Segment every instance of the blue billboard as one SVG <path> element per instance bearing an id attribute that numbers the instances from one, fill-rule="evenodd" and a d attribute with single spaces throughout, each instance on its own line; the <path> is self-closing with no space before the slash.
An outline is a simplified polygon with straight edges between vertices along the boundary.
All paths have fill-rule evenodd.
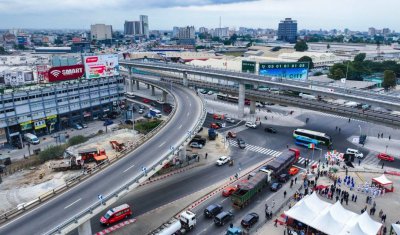
<path id="1" fill-rule="evenodd" d="M 260 63 L 259 66 L 259 75 L 271 77 L 276 78 L 290 79 L 301 80 L 307 80 L 308 74 L 309 63 L 307 62 L 286 62 L 288 63 L 282 62 L 284 63 L 278 62 L 280 63 Z"/>

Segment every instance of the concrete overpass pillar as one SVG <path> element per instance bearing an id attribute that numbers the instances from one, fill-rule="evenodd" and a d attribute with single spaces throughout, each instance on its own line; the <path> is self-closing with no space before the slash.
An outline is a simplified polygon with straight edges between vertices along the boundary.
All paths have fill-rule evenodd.
<path id="1" fill-rule="evenodd" d="M 136 86 L 137 90 L 140 90 L 139 83 L 138 79 L 137 81 L 136 79 Z"/>
<path id="2" fill-rule="evenodd" d="M 163 93 L 163 100 L 161 101 L 166 102 L 167 101 L 167 97 L 168 93 L 165 91 L 163 91 L 162 95 Z"/>
<path id="3" fill-rule="evenodd" d="M 188 85 L 188 76 L 187 72 L 183 72 L 183 86 L 187 87 Z"/>
<path id="4" fill-rule="evenodd" d="M 147 84 L 147 89 L 150 89 L 150 84 Z"/>
<path id="5" fill-rule="evenodd" d="M 133 92 L 134 90 L 135 79 L 134 81 L 131 77 L 130 80 L 131 85 L 130 89 L 131 87 L 130 92 Z"/>
<path id="6" fill-rule="evenodd" d="M 90 235 L 94 234 L 92 233 L 90 220 L 89 220 L 85 222 L 79 226 L 78 227 L 78 234 L 81 235 Z"/>
<path id="7" fill-rule="evenodd" d="M 254 100 L 250 100 L 250 114 L 255 114 L 256 108 L 256 101 Z"/>
<path id="8" fill-rule="evenodd" d="M 239 83 L 239 88 L 238 105 L 238 112 L 239 118 L 242 118 L 244 115 L 244 108 L 245 92 L 245 85 L 243 83 Z"/>
<path id="9" fill-rule="evenodd" d="M 154 96 L 155 96 L 155 88 L 152 84 L 151 89 L 151 95 Z"/>

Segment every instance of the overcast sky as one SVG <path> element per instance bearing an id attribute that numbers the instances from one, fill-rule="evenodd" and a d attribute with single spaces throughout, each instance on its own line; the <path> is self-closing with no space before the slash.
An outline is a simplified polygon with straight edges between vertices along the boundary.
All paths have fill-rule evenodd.
<path id="1" fill-rule="evenodd" d="M 174 26 L 180 26 L 193 25 L 197 28 L 204 26 L 210 28 L 218 27 L 220 15 L 222 19 L 222 27 L 232 27 L 277 28 L 279 21 L 287 17 L 297 20 L 299 29 L 345 29 L 367 31 L 369 27 L 374 27 L 379 29 L 387 27 L 393 30 L 400 31 L 400 17 L 398 12 L 400 8 L 400 0 L 263 0 L 0 0 L 0 28 L 15 28 L 90 29 L 90 24 L 99 23 L 112 24 L 114 29 L 122 29 L 124 20 L 138 20 L 141 14 L 148 15 L 150 29 L 165 29 L 170 30 Z"/>

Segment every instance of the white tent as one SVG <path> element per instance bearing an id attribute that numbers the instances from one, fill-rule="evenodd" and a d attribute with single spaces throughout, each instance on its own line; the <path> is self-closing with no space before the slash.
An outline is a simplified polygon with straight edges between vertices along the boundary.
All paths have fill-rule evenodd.
<path id="1" fill-rule="evenodd" d="M 364 213 L 356 217 L 355 217 L 348 222 L 346 227 L 344 228 L 340 234 L 341 235 L 377 235 L 380 230 L 382 226 L 382 224 L 373 220 L 368 214 L 369 213 L 365 212 Z"/>
<path id="2" fill-rule="evenodd" d="M 391 183 L 393 182 L 388 179 L 387 178 L 383 173 L 381 176 L 374 178 L 372 180 L 382 185 L 388 185 L 393 184 Z"/>
<path id="3" fill-rule="evenodd" d="M 399 235 L 400 235 L 400 224 L 392 224 L 392 227 L 396 234 Z"/>

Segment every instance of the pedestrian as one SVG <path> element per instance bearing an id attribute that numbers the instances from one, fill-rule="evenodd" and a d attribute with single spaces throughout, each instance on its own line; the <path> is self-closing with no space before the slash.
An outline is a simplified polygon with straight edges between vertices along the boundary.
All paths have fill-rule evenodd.
<path id="1" fill-rule="evenodd" d="M 208 155 L 207 151 L 205 154 L 205 159 L 207 159 Z"/>
<path id="2" fill-rule="evenodd" d="M 290 188 L 292 188 L 294 181 L 295 180 L 291 179 Z"/>
<path id="3" fill-rule="evenodd" d="M 373 208 L 377 207 L 376 206 L 376 202 L 374 200 L 373 204 Z"/>
<path id="4" fill-rule="evenodd" d="M 369 200 L 369 196 L 367 196 L 366 201 L 367 204 Z"/>
<path id="5" fill-rule="evenodd" d="M 384 235 L 388 232 L 387 231 L 386 225 L 383 229 L 383 235 Z"/>
<path id="6" fill-rule="evenodd" d="M 296 185 L 297 183 L 297 177 L 295 177 L 295 181 L 294 181 Z"/>
<path id="7" fill-rule="evenodd" d="M 351 119 L 349 117 L 348 121 L 350 124 Z"/>
<path id="8" fill-rule="evenodd" d="M 381 169 L 385 168 L 384 167 L 384 163 L 382 161 L 382 165 Z"/>
<path id="9" fill-rule="evenodd" d="M 383 138 L 383 133 L 381 133 L 381 138 Z"/>
<path id="10" fill-rule="evenodd" d="M 336 201 L 340 200 L 339 199 L 339 196 L 337 194 L 336 196 Z"/>
<path id="11" fill-rule="evenodd" d="M 345 198 L 346 204 L 347 206 L 348 204 L 348 197 Z"/>
<path id="12" fill-rule="evenodd" d="M 342 204 L 343 204 L 344 198 L 342 197 L 340 201 L 341 203 Z"/>
<path id="13" fill-rule="evenodd" d="M 269 204 L 265 203 L 265 210 L 268 211 L 268 205 Z"/>
<path id="14" fill-rule="evenodd" d="M 269 219 L 272 219 L 272 211 L 270 211 L 269 214 Z"/>
<path id="15" fill-rule="evenodd" d="M 380 134 L 378 132 L 378 140 L 380 138 Z"/>
<path id="16" fill-rule="evenodd" d="M 336 130 L 338 130 L 338 126 L 336 126 Z"/>
<path id="17" fill-rule="evenodd" d="M 354 201 L 354 194 L 352 194 L 352 201 Z"/>
<path id="18" fill-rule="evenodd" d="M 287 192 L 285 190 L 284 192 L 283 195 L 284 193 L 284 198 L 286 198 L 286 196 Z"/>
<path id="19" fill-rule="evenodd" d="M 275 223 L 274 226 L 277 227 L 278 219 L 275 219 Z"/>
<path id="20" fill-rule="evenodd" d="M 388 139 L 389 137 L 389 140 L 391 140 L 391 136 L 389 135 Z"/>
<path id="21" fill-rule="evenodd" d="M 379 215 L 380 219 L 383 215 L 383 210 L 381 209 L 378 215 Z"/>
<path id="22" fill-rule="evenodd" d="M 358 201 L 357 200 L 357 194 L 354 199 L 354 202 Z"/>
<path id="23" fill-rule="evenodd" d="M 371 216 L 373 212 L 373 208 L 370 208 L 370 214 Z"/>
<path id="24" fill-rule="evenodd" d="M 272 208 L 274 208 L 275 204 L 275 200 L 273 198 L 272 204 Z"/>
<path id="25" fill-rule="evenodd" d="M 339 134 L 341 132 L 341 128 L 339 128 Z"/>
<path id="26" fill-rule="evenodd" d="M 360 166 L 361 160 L 360 158 L 358 161 L 358 165 Z"/>
<path id="27" fill-rule="evenodd" d="M 268 219 L 269 215 L 267 208 L 265 210 L 265 218 Z"/>

